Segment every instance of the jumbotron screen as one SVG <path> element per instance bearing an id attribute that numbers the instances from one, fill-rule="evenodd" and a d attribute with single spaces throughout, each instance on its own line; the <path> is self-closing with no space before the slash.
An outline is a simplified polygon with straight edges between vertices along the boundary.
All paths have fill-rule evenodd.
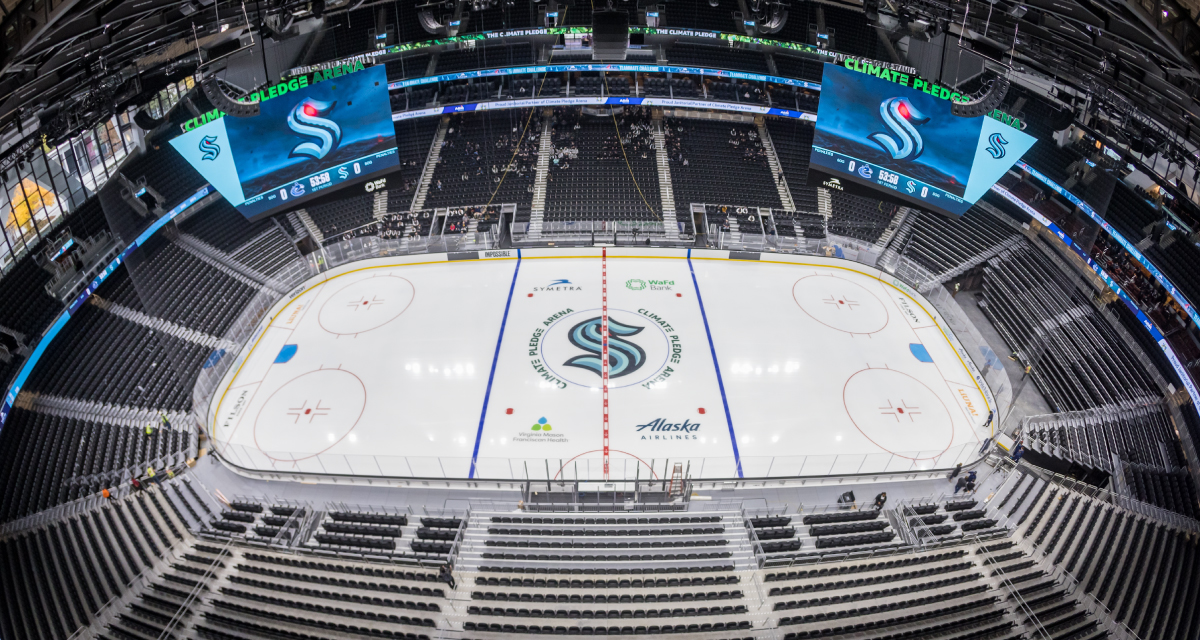
<path id="1" fill-rule="evenodd" d="M 293 206 L 342 184 L 361 180 L 398 165 L 394 125 L 391 118 L 385 68 L 381 65 L 335 76 L 319 72 L 273 86 L 262 92 L 259 116 L 244 118 L 220 116 L 171 140 L 171 145 L 247 218 L 255 218 L 283 206 Z"/>
<path id="2" fill-rule="evenodd" d="M 935 84 L 899 72 L 849 59 L 843 65 L 825 64 L 810 165 L 809 184 L 962 216 L 1037 140 L 1001 120 L 987 115 L 970 118 L 956 116 L 950 111 L 954 102 L 968 99 Z"/>

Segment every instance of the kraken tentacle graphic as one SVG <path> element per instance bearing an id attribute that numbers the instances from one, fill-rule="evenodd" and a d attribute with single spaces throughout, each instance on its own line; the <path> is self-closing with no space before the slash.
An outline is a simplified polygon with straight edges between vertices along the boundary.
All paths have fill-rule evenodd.
<path id="1" fill-rule="evenodd" d="M 323 158 L 339 144 L 342 133 L 340 128 L 334 121 L 324 118 L 337 106 L 337 101 L 327 102 L 306 98 L 296 105 L 289 113 L 287 120 L 289 128 L 299 135 L 313 137 L 321 141 L 319 145 L 312 142 L 303 142 L 294 147 L 288 157 L 306 156 L 319 160 Z"/>
<path id="2" fill-rule="evenodd" d="M 626 325 L 610 318 L 608 322 L 609 334 L 609 378 L 617 378 L 635 372 L 645 364 L 647 353 L 638 345 L 623 339 L 640 333 L 644 328 Z M 590 354 L 573 357 L 563 364 L 567 366 L 580 367 L 602 376 L 602 354 L 601 317 L 595 317 L 577 324 L 568 331 L 568 338 L 571 344 Z"/>

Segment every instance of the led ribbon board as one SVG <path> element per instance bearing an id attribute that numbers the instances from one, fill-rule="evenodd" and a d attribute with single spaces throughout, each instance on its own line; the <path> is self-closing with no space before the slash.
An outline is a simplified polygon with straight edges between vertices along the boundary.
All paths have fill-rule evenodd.
<path id="1" fill-rule="evenodd" d="M 784 109 L 752 104 L 665 98 L 649 98 L 612 96 L 608 97 L 588 96 L 575 96 L 559 98 L 532 98 L 452 105 L 393 113 L 392 120 L 398 121 L 431 116 L 489 110 L 524 108 L 547 106 L 563 106 L 576 105 L 587 106 L 616 105 L 621 106 L 634 105 L 702 109 L 711 109 L 747 113 L 771 115 L 816 122 L 816 114 L 794 109 Z"/>
<path id="2" fill-rule="evenodd" d="M 544 65 L 490 69 L 467 71 L 395 81 L 389 84 L 389 89 L 395 90 L 416 86 L 469 79 L 498 77 L 516 75 L 530 75 L 566 72 L 611 72 L 666 73 L 685 75 L 696 75 L 741 80 L 768 82 L 817 91 L 821 89 L 821 84 L 802 80 L 754 73 L 693 67 L 615 63 L 611 64 L 600 64 L 584 63 L 578 64 Z"/>
<path id="3" fill-rule="evenodd" d="M 264 215 L 281 206 L 293 206 L 338 185 L 359 181 L 398 165 L 395 137 L 384 66 L 364 68 L 359 63 L 351 74 L 329 69 L 272 86 L 251 97 L 261 100 L 260 115 L 249 118 L 221 117 L 219 113 L 202 116 L 204 124 L 191 123 L 190 130 L 170 141 L 173 147 L 238 210 L 249 219 Z"/>
<path id="4" fill-rule="evenodd" d="M 1037 141 L 1033 137 L 994 117 L 961 118 L 950 113 L 953 103 L 969 101 L 968 97 L 909 74 L 847 58 L 841 65 L 825 64 L 810 166 L 809 184 L 961 216 Z"/>

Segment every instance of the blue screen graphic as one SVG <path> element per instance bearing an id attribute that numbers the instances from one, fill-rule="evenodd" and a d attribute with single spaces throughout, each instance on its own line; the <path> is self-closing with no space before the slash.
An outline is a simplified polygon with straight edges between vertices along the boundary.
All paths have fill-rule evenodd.
<path id="1" fill-rule="evenodd" d="M 397 166 L 396 144 L 384 66 L 377 66 L 319 82 L 262 102 L 259 115 L 251 118 L 222 117 L 171 140 L 172 145 L 233 205 L 250 219 L 284 206 L 291 206 L 345 182 L 366 177 Z"/>
<path id="2" fill-rule="evenodd" d="M 893 199 L 911 205 L 961 215 L 1032 146 L 1035 138 L 988 116 L 969 118 L 954 116 L 951 111 L 953 102 L 889 81 L 829 63 L 825 64 L 810 166 L 810 185 Z M 855 188 L 851 185 L 867 186 L 875 192 Z"/>

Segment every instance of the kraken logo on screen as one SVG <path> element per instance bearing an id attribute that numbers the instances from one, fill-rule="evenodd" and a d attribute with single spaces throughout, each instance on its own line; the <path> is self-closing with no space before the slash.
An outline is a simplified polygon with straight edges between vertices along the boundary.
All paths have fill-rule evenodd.
<path id="1" fill-rule="evenodd" d="M 633 373 L 642 367 L 646 361 L 646 353 L 640 346 L 623 339 L 640 333 L 645 328 L 628 325 L 615 321 L 610 317 L 608 321 L 609 336 L 608 341 L 609 378 L 617 378 Z M 565 362 L 566 366 L 578 367 L 594 372 L 598 377 L 602 375 L 603 340 L 601 334 L 601 317 L 595 317 L 578 323 L 568 331 L 568 338 L 571 344 L 589 354 L 574 357 Z"/>
<path id="2" fill-rule="evenodd" d="M 1006 156 L 1005 145 L 1009 144 L 1002 134 L 998 132 L 989 135 L 989 146 L 984 149 L 990 154 L 993 159 L 1001 159 Z"/>
<path id="3" fill-rule="evenodd" d="M 219 155 L 221 151 L 221 147 L 215 143 L 219 139 L 215 136 L 203 136 L 199 143 L 198 147 L 202 154 L 201 161 L 211 161 L 216 159 Z"/>
<path id="4" fill-rule="evenodd" d="M 884 100 L 880 105 L 880 114 L 885 124 L 891 131 L 893 135 L 877 132 L 868 137 L 875 142 L 895 160 L 915 160 L 923 152 L 923 139 L 916 127 L 929 121 L 929 117 L 921 113 L 907 98 L 894 97 Z"/>
<path id="5" fill-rule="evenodd" d="M 337 147 L 342 135 L 341 127 L 327 117 L 337 105 L 337 101 L 327 102 L 306 98 L 292 109 L 287 118 L 288 127 L 298 135 L 317 139 L 319 144 L 310 141 L 298 144 L 290 152 L 289 157 L 306 156 L 316 160 L 321 160 Z"/>

